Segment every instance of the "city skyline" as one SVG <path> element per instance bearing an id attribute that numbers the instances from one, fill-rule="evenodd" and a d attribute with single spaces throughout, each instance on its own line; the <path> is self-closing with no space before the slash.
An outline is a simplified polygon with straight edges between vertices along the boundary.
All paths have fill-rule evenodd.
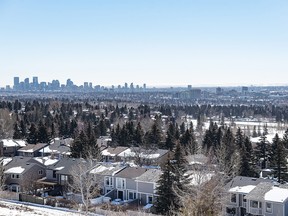
<path id="1" fill-rule="evenodd" d="M 286 63 L 288 46 L 288 31 L 286 27 L 288 20 L 288 2 L 280 0 L 271 2 L 267 0 L 243 1 L 214 0 L 198 1 L 129 1 L 67 1 L 6 1 L 0 1 L 0 57 L 1 61 L 0 68 L 1 77 L 0 82 L 0 87 L 13 86 L 13 77 L 27 78 L 39 77 L 39 82 L 56 79 L 65 84 L 69 77 L 76 85 L 81 85 L 85 82 L 91 82 L 95 85 L 108 86 L 129 83 L 141 85 L 145 83 L 149 86 L 224 86 L 255 85 L 288 85 L 288 67 Z"/>

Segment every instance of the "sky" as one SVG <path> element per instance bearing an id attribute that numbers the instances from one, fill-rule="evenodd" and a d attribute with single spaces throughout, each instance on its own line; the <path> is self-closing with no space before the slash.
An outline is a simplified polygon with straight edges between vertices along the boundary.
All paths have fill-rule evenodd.
<path id="1" fill-rule="evenodd" d="M 248 85 L 288 85 L 288 0 L 80 0 L 17 0 L 0 0 L 0 86 L 13 85 L 13 76 L 19 76 L 21 81 L 28 77 L 31 81 L 33 76 L 38 76 L 39 80 L 49 82 L 56 78 L 63 84 L 69 77 L 75 84 L 80 85 L 87 81 L 97 85 L 108 86 L 134 82 L 132 83 L 141 85 L 145 83 L 149 86 L 215 86 Z"/>

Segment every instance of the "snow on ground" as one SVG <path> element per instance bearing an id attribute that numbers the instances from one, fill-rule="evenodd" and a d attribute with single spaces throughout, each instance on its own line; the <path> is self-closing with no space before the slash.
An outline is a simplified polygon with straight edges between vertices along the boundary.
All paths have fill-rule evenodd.
<path id="1" fill-rule="evenodd" d="M 74 213 L 57 210 L 48 208 L 32 206 L 29 206 L 18 203 L 13 203 L 2 201 L 0 201 L 0 216 L 37 216 L 78 216 L 82 214 L 78 213 Z"/>

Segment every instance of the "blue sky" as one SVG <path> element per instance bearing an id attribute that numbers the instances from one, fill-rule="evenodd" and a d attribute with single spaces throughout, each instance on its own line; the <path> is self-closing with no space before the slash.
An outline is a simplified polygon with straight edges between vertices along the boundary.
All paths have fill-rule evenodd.
<path id="1" fill-rule="evenodd" d="M 42 0 L 0 0 L 0 86 L 12 85 L 14 76 L 19 76 L 22 81 L 26 77 L 38 76 L 40 81 L 50 81 L 58 78 L 62 84 L 70 77 L 77 85 L 87 81 L 107 86 L 122 84 L 126 82 L 141 85 L 146 82 L 148 86 L 184 86 L 190 84 L 195 86 L 208 85 L 212 86 L 223 85 L 244 85 L 288 84 L 288 0 L 186 0 L 80 0 Z"/>

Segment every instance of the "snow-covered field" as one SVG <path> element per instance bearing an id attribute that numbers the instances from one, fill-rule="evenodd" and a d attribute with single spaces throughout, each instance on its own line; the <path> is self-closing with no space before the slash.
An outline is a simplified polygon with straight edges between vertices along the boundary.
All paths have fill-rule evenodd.
<path id="1" fill-rule="evenodd" d="M 77 213 L 67 212 L 58 210 L 51 208 L 44 208 L 39 206 L 39 207 L 36 206 L 24 205 L 20 203 L 13 203 L 2 201 L 0 201 L 0 216 L 48 216 L 78 216 L 82 214 Z"/>

